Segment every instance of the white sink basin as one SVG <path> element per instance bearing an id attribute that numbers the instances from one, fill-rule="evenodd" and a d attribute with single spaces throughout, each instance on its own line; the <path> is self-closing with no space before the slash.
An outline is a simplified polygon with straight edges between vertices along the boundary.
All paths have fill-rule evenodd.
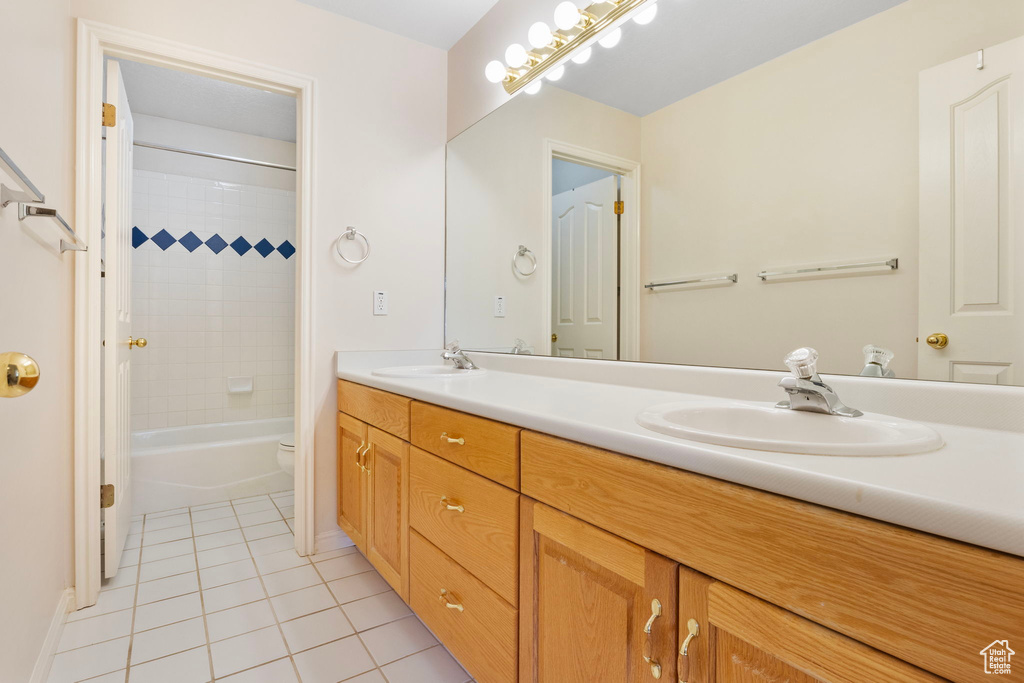
<path id="1" fill-rule="evenodd" d="M 444 378 L 464 376 L 470 374 L 480 374 L 486 371 L 480 368 L 473 370 L 461 369 L 448 365 L 434 365 L 430 366 L 404 366 L 383 368 L 374 370 L 370 373 L 376 376 L 398 378 Z"/>
<path id="2" fill-rule="evenodd" d="M 852 418 L 775 408 L 767 405 L 741 402 L 711 404 L 693 401 L 655 406 L 639 413 L 636 422 L 647 429 L 679 438 L 725 446 L 788 453 L 846 456 L 889 456 L 923 453 L 941 448 L 944 443 L 940 435 L 929 427 L 892 417 L 866 414 L 860 417 Z"/>

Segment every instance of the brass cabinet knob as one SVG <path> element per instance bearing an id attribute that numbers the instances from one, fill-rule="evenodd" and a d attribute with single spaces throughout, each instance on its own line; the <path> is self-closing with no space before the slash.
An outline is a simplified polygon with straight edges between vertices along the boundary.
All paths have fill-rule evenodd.
<path id="1" fill-rule="evenodd" d="M 937 349 L 942 349 L 947 347 L 949 343 L 949 339 L 947 335 L 943 333 L 936 333 L 926 337 L 926 343 L 931 347 Z"/>
<path id="2" fill-rule="evenodd" d="M 40 372 L 39 367 L 35 360 L 26 354 L 18 352 L 0 353 L 0 365 L 5 377 L 5 381 L 0 381 L 0 397 L 10 398 L 22 396 L 32 390 L 39 381 Z"/>
<path id="3" fill-rule="evenodd" d="M 143 348 L 147 346 L 148 342 L 145 338 L 140 338 L 142 337 L 136 339 L 130 336 L 128 340 L 128 344 L 130 348 L 133 347 Z"/>

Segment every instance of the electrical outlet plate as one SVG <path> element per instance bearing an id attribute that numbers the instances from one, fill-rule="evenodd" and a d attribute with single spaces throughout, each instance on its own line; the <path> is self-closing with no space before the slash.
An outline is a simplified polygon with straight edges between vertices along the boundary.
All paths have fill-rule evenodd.
<path id="1" fill-rule="evenodd" d="M 504 296 L 498 295 L 494 297 L 494 317 L 504 318 L 506 314 L 506 301 Z"/>
<path id="2" fill-rule="evenodd" d="M 373 291 L 373 316 L 384 316 L 388 315 L 388 296 L 386 291 Z"/>

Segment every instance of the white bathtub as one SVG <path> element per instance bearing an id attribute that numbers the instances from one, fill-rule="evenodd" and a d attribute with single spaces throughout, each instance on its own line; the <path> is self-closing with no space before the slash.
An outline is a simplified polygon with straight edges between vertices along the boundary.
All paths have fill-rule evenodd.
<path id="1" fill-rule="evenodd" d="M 276 418 L 242 422 L 175 427 L 134 432 L 132 436 L 131 474 L 133 513 L 139 514 L 222 501 L 284 490 L 293 489 L 293 477 L 280 469 L 276 457 L 279 440 L 293 431 L 293 418 Z"/>

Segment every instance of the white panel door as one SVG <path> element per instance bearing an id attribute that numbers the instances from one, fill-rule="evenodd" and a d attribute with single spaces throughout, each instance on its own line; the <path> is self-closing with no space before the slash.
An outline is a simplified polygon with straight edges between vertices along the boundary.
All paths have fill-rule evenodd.
<path id="1" fill-rule="evenodd" d="M 131 211 L 132 189 L 133 123 L 118 63 L 110 59 L 107 64 L 106 93 L 105 101 L 116 106 L 116 125 L 106 130 L 104 221 L 105 243 L 104 320 L 104 367 L 103 406 L 104 420 L 102 482 L 115 486 L 115 503 L 103 511 L 103 575 L 108 578 L 116 574 L 130 525 L 131 511 L 130 428 L 131 344 L 131 254 Z"/>
<path id="2" fill-rule="evenodd" d="M 565 357 L 617 359 L 618 322 L 617 317 L 618 259 L 618 230 L 614 206 L 617 196 L 617 176 L 611 176 L 552 197 L 552 214 L 553 279 L 552 286 L 552 330 L 557 339 L 552 341 L 552 354 Z"/>
<path id="3" fill-rule="evenodd" d="M 984 50 L 984 68 L 979 70 L 976 53 L 922 72 L 920 79 L 920 110 L 921 124 L 919 378 L 1018 385 L 1024 381 L 1024 319 L 1018 308 L 1024 303 L 1024 232 L 1021 228 L 1024 213 L 1024 62 L 1024 37 Z M 949 345 L 942 350 L 930 347 L 925 340 L 935 332 L 948 335 Z"/>

